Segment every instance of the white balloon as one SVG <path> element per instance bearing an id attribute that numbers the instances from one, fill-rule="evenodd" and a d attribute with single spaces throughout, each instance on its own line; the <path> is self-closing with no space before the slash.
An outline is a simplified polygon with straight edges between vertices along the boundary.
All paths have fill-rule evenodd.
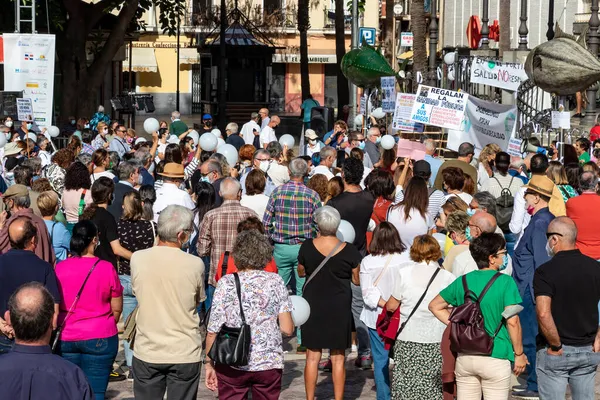
<path id="1" fill-rule="evenodd" d="M 187 137 L 191 137 L 193 139 L 194 145 L 198 145 L 199 137 L 199 133 L 195 130 L 193 130 L 189 133 L 188 133 Z"/>
<path id="2" fill-rule="evenodd" d="M 372 111 L 372 116 L 376 118 L 376 119 L 380 119 L 385 117 L 386 113 L 383 111 L 381 107 L 379 107 Z"/>
<path id="3" fill-rule="evenodd" d="M 309 319 L 310 315 L 310 305 L 303 297 L 295 295 L 290 295 L 289 297 L 292 303 L 292 308 L 291 315 L 295 326 L 299 327 L 305 323 Z"/>
<path id="4" fill-rule="evenodd" d="M 287 144 L 288 149 L 292 149 L 293 148 L 295 144 L 295 140 L 293 136 L 289 134 L 285 134 L 280 137 L 279 142 L 282 146 L 286 146 Z"/>
<path id="5" fill-rule="evenodd" d="M 54 126 L 50 126 L 47 130 L 47 131 L 51 137 L 55 137 L 59 136 L 60 132 L 60 130 L 58 127 Z"/>
<path id="6" fill-rule="evenodd" d="M 215 128 L 210 132 L 214 135 L 214 136 L 218 138 L 222 138 L 222 134 L 220 130 L 221 129 Z"/>
<path id="7" fill-rule="evenodd" d="M 27 137 L 35 142 L 37 141 L 37 135 L 35 133 L 29 132 L 27 136 Z"/>
<path id="8" fill-rule="evenodd" d="M 230 167 L 232 167 L 237 163 L 238 159 L 238 153 L 236 149 L 233 145 L 229 144 L 222 144 L 224 145 L 218 147 L 217 149 L 217 153 L 222 154 L 226 158 L 228 163 Z"/>
<path id="9" fill-rule="evenodd" d="M 203 150 L 208 151 L 212 151 L 216 149 L 217 147 L 218 142 L 217 137 L 210 133 L 204 133 L 199 139 L 200 146 Z"/>
<path id="10" fill-rule="evenodd" d="M 218 137 L 217 140 L 217 150 L 222 146 L 226 144 L 226 142 L 220 137 Z"/>
<path id="11" fill-rule="evenodd" d="M 6 145 L 7 141 L 7 138 L 5 134 L 3 133 L 1 133 L 0 136 L 0 148 L 2 148 Z"/>
<path id="12" fill-rule="evenodd" d="M 351 223 L 345 220 L 341 220 L 338 229 L 336 233 L 336 236 L 339 240 L 344 241 L 349 243 L 353 243 L 355 238 L 355 231 Z"/>
<path id="13" fill-rule="evenodd" d="M 392 149 L 396 143 L 394 138 L 390 135 L 384 135 L 381 140 L 381 147 L 386 150 Z"/>
<path id="14" fill-rule="evenodd" d="M 446 237 L 444 234 L 440 233 L 433 233 L 432 235 L 437 241 L 439 245 L 442 252 L 444 251 L 446 241 Z"/>
<path id="15" fill-rule="evenodd" d="M 143 127 L 146 132 L 146 133 L 151 134 L 158 131 L 160 126 L 159 122 L 157 119 L 153 118 L 149 118 L 144 121 Z"/>
<path id="16" fill-rule="evenodd" d="M 456 52 L 449 52 L 444 55 L 444 63 L 448 65 L 454 64 L 455 62 L 456 56 Z"/>
<path id="17" fill-rule="evenodd" d="M 175 135 L 169 135 L 171 136 L 167 139 L 167 143 L 172 144 L 179 144 L 180 142 L 179 138 Z"/>
<path id="18" fill-rule="evenodd" d="M 362 114 L 358 114 L 355 118 L 354 122 L 355 122 L 356 125 L 362 125 L 363 123 L 364 116 Z"/>

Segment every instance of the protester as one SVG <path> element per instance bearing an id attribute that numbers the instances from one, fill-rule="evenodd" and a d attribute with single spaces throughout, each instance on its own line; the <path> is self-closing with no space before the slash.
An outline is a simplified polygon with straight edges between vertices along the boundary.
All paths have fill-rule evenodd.
<path id="1" fill-rule="evenodd" d="M 134 159 L 129 161 L 124 161 L 120 163 L 118 171 L 119 177 L 119 182 L 115 184 L 112 201 L 107 210 L 112 214 L 116 221 L 118 221 L 123 213 L 124 197 L 128 193 L 136 191 L 135 186 L 139 185 L 139 180 L 140 176 L 139 171 L 140 166 Z"/>
<path id="2" fill-rule="evenodd" d="M 493 143 L 488 143 L 490 144 L 485 145 L 479 155 L 478 161 L 479 161 L 477 177 L 478 177 L 477 186 L 479 190 L 485 185 L 490 178 L 494 176 L 494 163 L 497 153 L 501 152 L 501 148 L 497 144 Z"/>
<path id="3" fill-rule="evenodd" d="M 241 205 L 254 211 L 260 218 L 264 215 L 269 199 L 264 193 L 266 182 L 265 174 L 258 170 L 252 170 L 247 176 L 245 183 L 246 187 L 246 194 L 242 194 L 240 202 Z"/>
<path id="4" fill-rule="evenodd" d="M 25 186 L 29 190 L 29 194 L 31 206 L 34 214 L 41 217 L 40 211 L 37 205 L 37 199 L 40 193 L 32 190 L 31 187 L 34 181 L 34 171 L 33 167 L 28 166 L 34 163 L 37 157 L 33 157 L 25 160 L 21 165 L 17 166 L 14 170 L 14 180 L 15 184 L 19 184 Z"/>
<path id="5" fill-rule="evenodd" d="M 337 160 L 337 152 L 332 146 L 326 146 L 321 149 L 320 155 L 321 157 L 321 161 L 318 166 L 314 168 L 312 172 L 312 176 L 319 174 L 325 175 L 328 180 L 334 177 L 333 173 L 331 173 L 331 169 Z"/>
<path id="6" fill-rule="evenodd" d="M 445 226 L 448 237 L 452 240 L 453 244 L 451 248 L 446 254 L 443 263 L 443 267 L 448 271 L 453 272 L 453 265 L 457 256 L 467 251 L 469 247 L 470 242 L 466 234 L 467 228 L 469 228 L 469 234 L 471 234 L 469 226 L 469 221 L 470 217 L 463 211 L 458 210 L 449 214 L 446 220 Z"/>
<path id="7" fill-rule="evenodd" d="M 466 179 L 466 175 L 460 168 L 456 167 L 445 167 L 441 172 L 445 192 L 447 193 L 446 200 L 450 197 L 455 196 L 460 197 L 465 203 L 470 204 L 473 196 L 463 190 L 465 185 Z"/>
<path id="8" fill-rule="evenodd" d="M 566 203 L 569 199 L 578 195 L 577 191 L 571 186 L 569 184 L 565 168 L 560 162 L 556 161 L 550 161 L 548 167 L 546 171 L 546 176 L 551 179 L 556 186 L 559 190 L 563 200 Z"/>
<path id="9" fill-rule="evenodd" d="M 486 191 L 496 198 L 501 197 L 503 189 L 508 189 L 512 198 L 517 195 L 519 188 L 523 185 L 523 181 L 517 177 L 517 179 L 509 173 L 510 161 L 510 155 L 505 152 L 501 151 L 495 155 L 494 165 L 496 172 L 495 174 L 483 184 L 480 189 L 482 191 Z"/>
<path id="10" fill-rule="evenodd" d="M 555 186 L 553 182 L 545 176 L 534 175 L 525 187 L 525 199 L 527 206 L 527 212 L 531 215 L 531 219 L 519 243 L 515 248 L 514 267 L 513 275 L 519 289 L 524 309 L 521 313 L 523 332 L 523 344 L 525 353 L 530 364 L 528 369 L 527 386 L 525 392 L 519 392 L 514 395 L 527 396 L 538 396 L 538 386 L 536 372 L 536 337 L 538 329 L 533 292 L 534 271 L 551 258 L 546 249 L 547 240 L 545 235 L 549 224 L 555 217 L 549 210 L 548 205 L 552 197 L 556 198 L 553 192 Z"/>
<path id="11" fill-rule="evenodd" d="M 311 177 L 306 185 L 309 188 L 315 191 L 319 196 L 322 202 L 326 200 L 327 198 L 328 181 L 327 177 L 323 174 L 316 174 Z"/>
<path id="12" fill-rule="evenodd" d="M 107 149 L 110 143 L 108 138 L 109 130 L 107 123 L 103 122 L 98 122 L 97 129 L 98 133 L 94 139 L 92 143 L 92 147 L 96 150 L 101 149 Z"/>
<path id="13" fill-rule="evenodd" d="M 198 171 L 192 177 L 191 181 L 196 182 L 201 181 L 209 183 L 214 186 L 215 192 L 215 198 L 216 206 L 220 206 L 222 204 L 223 200 L 222 196 L 219 194 L 220 190 L 220 186 L 224 178 L 222 166 L 218 161 L 213 159 L 209 159 L 203 163 Z M 200 175 L 197 181 L 194 177 Z"/>
<path id="14" fill-rule="evenodd" d="M 259 124 L 260 115 L 254 111 L 250 116 L 250 121 L 244 124 L 241 130 L 241 134 L 244 140 L 246 145 L 254 145 L 255 139 L 260 135 L 261 127 Z"/>
<path id="15" fill-rule="evenodd" d="M 427 161 L 420 160 L 413 163 L 409 162 L 408 168 L 404 166 L 402 172 L 400 179 L 407 182 L 413 178 L 408 178 L 408 171 L 412 172 L 413 177 L 419 177 L 425 180 L 427 184 L 427 196 L 428 198 L 427 213 L 431 221 L 435 221 L 441 210 L 442 205 L 446 202 L 446 197 L 443 192 L 432 187 L 430 183 L 432 172 L 431 167 Z M 404 200 L 404 192 L 403 188 L 404 184 L 403 183 L 396 186 L 396 193 L 395 200 L 397 204 Z M 402 179 L 402 176 L 406 177 Z"/>
<path id="16" fill-rule="evenodd" d="M 600 213 L 595 211 L 600 210 L 600 197 L 597 193 L 598 183 L 598 176 L 591 172 L 584 172 L 580 178 L 580 185 L 581 195 L 570 199 L 566 202 L 567 215 L 575 224 L 577 228 L 577 234 L 576 243 L 577 247 L 583 254 L 596 260 L 600 260 L 600 238 L 598 234 L 598 227 L 600 223 Z"/>
<path id="17" fill-rule="evenodd" d="M 373 238 L 369 246 L 369 254 L 362 261 L 360 267 L 360 285 L 364 302 L 364 307 L 361 313 L 361 319 L 368 328 L 372 355 L 376 390 L 378 400 L 390 399 L 389 362 L 389 354 L 384 342 L 376 329 L 378 317 L 381 313 L 385 304 L 390 298 L 393 288 L 394 281 L 399 274 L 401 269 L 410 261 L 410 257 L 405 246 L 401 242 L 398 232 L 390 222 L 383 221 L 374 229 Z"/>
<path id="18" fill-rule="evenodd" d="M 430 187 L 434 187 L 434 184 L 439 170 L 443 162 L 439 158 L 435 157 L 435 154 L 437 149 L 436 142 L 432 139 L 426 139 L 422 142 L 425 146 L 425 150 L 426 154 L 424 159 L 430 166 L 431 175 L 428 180 Z"/>
<path id="19" fill-rule="evenodd" d="M 379 144 L 381 140 L 381 133 L 378 127 L 371 127 L 367 132 L 365 146 L 365 151 L 368 155 L 372 162 L 377 163 L 380 159 L 381 155 L 379 147 Z"/>
<path id="20" fill-rule="evenodd" d="M 398 204 L 391 206 L 388 212 L 387 221 L 393 224 L 400 234 L 403 245 L 407 248 L 411 247 L 416 236 L 427 234 L 433 223 L 427 212 L 428 206 L 428 194 L 426 181 L 420 177 L 413 177 L 407 184 L 403 200 Z"/>
<path id="21" fill-rule="evenodd" d="M 153 176 L 150 174 L 149 170 L 153 164 L 153 157 L 151 152 L 143 148 L 139 148 L 135 153 L 135 159 L 142 165 L 139 169 L 139 173 L 141 177 L 141 185 L 152 185 L 153 187 L 155 181 Z"/>
<path id="22" fill-rule="evenodd" d="M 382 222 L 386 220 L 388 210 L 392 204 L 393 196 L 392 198 L 395 189 L 392 176 L 389 172 L 379 169 L 374 169 L 365 180 L 366 190 L 370 192 L 375 199 L 371 219 L 377 227 Z M 369 243 L 374 232 L 367 232 L 367 240 Z"/>
<path id="23" fill-rule="evenodd" d="M 154 222 L 157 222 L 160 214 L 168 205 L 181 205 L 191 210 L 196 207 L 187 191 L 179 189 L 184 179 L 184 169 L 183 165 L 174 163 L 169 163 L 164 166 L 164 170 L 160 173 L 163 178 L 163 184 L 156 192 L 157 199 L 153 206 L 154 218 Z"/>
<path id="24" fill-rule="evenodd" d="M 508 398 L 511 381 L 511 361 L 514 365 L 513 372 L 517 375 L 521 374 L 529 361 L 523 349 L 519 316 L 513 316 L 504 323 L 501 315 L 507 306 L 520 304 L 522 300 L 514 280 L 509 276 L 500 274 L 487 291 L 481 301 L 480 308 L 486 333 L 494 338 L 494 344 L 491 355 L 487 356 L 459 353 L 456 359 L 455 372 L 457 387 L 457 398 L 463 400 L 479 400 L 483 397 L 503 399 Z M 491 233 L 484 233 L 470 244 L 469 249 L 478 266 L 478 270 L 470 272 L 461 279 L 457 279 L 432 300 L 428 309 L 444 324 L 449 324 L 450 311 L 449 306 L 457 307 L 465 302 L 465 283 L 469 290 L 473 292 L 476 298 L 480 298 L 483 290 L 497 273 L 500 266 L 505 264 L 507 253 L 502 235 Z"/>
<path id="25" fill-rule="evenodd" d="M 325 145 L 329 145 L 337 150 L 345 149 L 349 145 L 348 140 L 348 127 L 347 123 L 341 120 L 339 120 L 334 123 L 333 130 L 329 132 L 323 137 L 323 141 Z"/>
<path id="26" fill-rule="evenodd" d="M 330 200 L 340 195 L 344 190 L 344 184 L 343 179 L 339 176 L 337 176 L 329 180 L 328 184 L 327 193 L 328 191 L 327 199 L 322 203 L 325 204 L 329 202 L 329 200 Z"/>
<path id="27" fill-rule="evenodd" d="M 258 113 L 261 119 L 259 122 L 259 123 L 261 126 L 261 130 L 265 128 L 269 123 L 270 122 L 269 111 L 267 108 L 261 108 Z"/>
<path id="28" fill-rule="evenodd" d="M 92 184 L 92 195 L 93 203 L 86 207 L 83 213 L 80 217 L 80 221 L 87 220 L 91 220 L 97 227 L 99 236 L 99 240 L 95 251 L 95 255 L 102 260 L 110 262 L 117 270 L 117 257 L 121 257 L 127 259 L 131 259 L 131 252 L 126 249 L 120 244 L 118 236 L 116 220 L 107 210 L 113 198 L 114 182 L 107 177 L 101 177 Z"/>
<path id="29" fill-rule="evenodd" d="M 81 368 L 88 379 L 93 390 L 96 400 L 104 400 L 113 363 L 118 351 L 118 332 L 116 324 L 120 317 L 123 307 L 123 289 L 113 265 L 96 257 L 93 252 L 98 244 L 98 230 L 94 222 L 85 220 L 74 225 L 70 248 L 74 257 L 57 264 L 56 273 L 61 293 L 60 313 L 57 323 L 63 327 L 57 352 L 64 358 Z"/>
<path id="30" fill-rule="evenodd" d="M 239 182 L 233 178 L 225 178 L 221 184 L 220 193 L 223 198 L 223 204 L 217 208 L 207 212 L 202 220 L 199 233 L 197 250 L 199 257 L 210 256 L 211 260 L 218 260 L 221 255 L 226 251 L 232 251 L 237 235 L 237 224 L 246 218 L 258 215 L 250 209 L 240 205 L 241 189 Z M 216 285 L 215 279 L 216 269 L 216 264 L 213 262 L 210 267 L 210 271 L 208 281 L 209 285 L 206 289 L 208 308 L 210 305 Z"/>
<path id="31" fill-rule="evenodd" d="M 297 267 L 298 263 L 298 254 L 302 243 L 317 236 L 317 226 L 313 219 L 313 212 L 322 206 L 318 194 L 305 186 L 303 182 L 308 173 L 308 164 L 300 158 L 295 158 L 289 164 L 290 182 L 276 188 L 271 195 L 263 218 L 263 222 L 268 236 L 274 244 L 273 256 L 278 267 L 278 272 L 286 286 L 291 282 L 293 275 L 295 282 L 295 294 L 302 296 L 302 289 L 305 280 L 298 275 Z M 298 350 L 305 351 L 305 347 L 302 346 L 300 330 L 299 329 L 297 334 L 298 344 Z"/>
<path id="32" fill-rule="evenodd" d="M 91 179 L 92 183 L 101 177 L 106 177 L 112 180 L 116 179 L 115 175 L 111 172 L 107 170 L 111 168 L 111 162 L 108 151 L 104 149 L 97 149 L 92 156 L 92 160 L 94 167 L 93 172 L 91 175 Z"/>
<path id="33" fill-rule="evenodd" d="M 600 336 L 598 328 L 598 302 L 600 298 L 600 272 L 596 260 L 582 254 L 576 247 L 577 229 L 573 221 L 566 217 L 558 217 L 550 223 L 546 234 L 552 259 L 535 270 L 533 282 L 536 304 L 537 318 L 540 328 L 538 337 L 537 370 L 540 397 L 544 399 L 565 399 L 567 385 L 570 385 L 573 398 L 590 399 L 595 398 L 595 382 L 596 370 L 599 360 L 597 353 L 600 349 Z"/>
<path id="34" fill-rule="evenodd" d="M 292 305 L 283 281 L 278 275 L 263 270 L 271 260 L 273 250 L 264 235 L 255 230 L 240 232 L 234 243 L 232 256 L 235 260 L 239 272 L 221 278 L 214 295 L 211 317 L 207 329 L 206 349 L 209 353 L 217 335 L 223 326 L 238 326 L 241 322 L 240 309 L 242 309 L 245 319 L 251 330 L 251 341 L 248 365 L 234 368 L 220 364 L 215 365 L 208 356 L 205 361 L 206 375 L 206 386 L 213 391 L 218 390 L 219 398 L 246 398 L 251 391 L 254 399 L 276 400 L 280 397 L 282 374 L 284 362 L 281 333 L 290 336 L 294 328 L 291 315 Z"/>
<path id="35" fill-rule="evenodd" d="M 42 164 L 42 168 L 48 167 L 51 163 L 51 154 L 48 150 L 50 145 L 50 141 L 44 136 L 39 136 L 36 144 L 39 149 L 38 152 L 38 157 L 40 157 Z"/>
<path id="36" fill-rule="evenodd" d="M 124 125 L 119 125 L 115 131 L 115 135 L 110 143 L 109 147 L 109 151 L 113 151 L 117 153 L 120 159 L 123 159 L 124 155 L 131 152 L 131 146 L 127 143 L 126 138 L 127 129 Z"/>
<path id="37" fill-rule="evenodd" d="M 85 208 L 93 202 L 91 192 L 91 182 L 88 169 L 81 162 L 74 162 L 67 170 L 65 177 L 62 199 L 62 205 L 67 222 L 67 229 L 72 232 L 73 227 L 78 221 Z"/>
<path id="38" fill-rule="evenodd" d="M 439 168 L 435 181 L 434 187 L 437 189 L 442 190 L 444 181 L 443 176 L 443 172 L 446 168 L 453 167 L 460 168 L 465 174 L 470 176 L 474 183 L 478 182 L 478 174 L 476 169 L 470 164 L 474 156 L 474 147 L 471 143 L 465 142 L 460 145 L 458 151 L 458 158 L 455 160 L 446 160 Z"/>
<path id="39" fill-rule="evenodd" d="M 181 115 L 179 111 L 173 111 L 171 114 L 171 124 L 170 124 L 168 129 L 170 133 L 170 134 L 174 135 L 178 137 L 189 129 L 187 125 L 181 121 Z"/>
<path id="40" fill-rule="evenodd" d="M 28 282 L 18 288 L 8 301 L 8 309 L 3 316 L 10 325 L 15 337 L 15 345 L 10 353 L 0 357 L 0 373 L 3 377 L 0 381 L 0 390 L 4 397 L 12 399 L 24 398 L 31 399 L 66 400 L 90 400 L 94 398 L 91 388 L 82 370 L 72 363 L 52 353 L 49 345 L 51 336 L 55 323 L 55 308 L 53 296 L 40 282 Z"/>
<path id="41" fill-rule="evenodd" d="M 54 153 L 51 160 L 52 164 L 46 168 L 45 176 L 49 181 L 54 191 L 61 197 L 63 192 L 66 170 L 73 162 L 75 157 L 72 152 L 66 149 L 62 149 Z"/>
<path id="42" fill-rule="evenodd" d="M 586 163 L 590 161 L 590 155 L 589 151 L 591 146 L 590 140 L 584 137 L 580 137 L 576 139 L 574 146 L 578 157 L 579 164 L 582 166 Z"/>
<path id="43" fill-rule="evenodd" d="M 268 144 L 272 142 L 277 140 L 274 129 L 280 124 L 280 120 L 278 116 L 273 115 L 269 120 L 265 126 L 264 119 L 263 122 L 262 127 L 260 135 L 260 143 L 262 148 L 266 148 Z"/>
<path id="44" fill-rule="evenodd" d="M 80 154 L 88 154 L 92 155 L 95 150 L 95 149 L 92 145 L 92 141 L 94 137 L 94 136 L 93 132 L 89 129 L 84 129 L 82 133 L 82 148 Z"/>
<path id="45" fill-rule="evenodd" d="M 239 153 L 240 149 L 245 143 L 244 139 L 240 135 L 238 129 L 238 124 L 231 122 L 226 127 L 226 132 L 227 138 L 226 143 L 234 146 Z"/>
<path id="46" fill-rule="evenodd" d="M 196 398 L 200 376 L 200 363 L 202 347 L 202 340 L 199 330 L 200 321 L 195 307 L 207 297 L 204 293 L 204 265 L 201 259 L 181 251 L 181 247 L 188 242 L 193 231 L 193 211 L 178 205 L 169 205 L 160 215 L 158 222 L 158 246 L 135 252 L 131 260 L 131 284 L 138 301 L 137 323 L 133 361 L 135 397 L 147 399 L 163 399 L 166 390 L 172 398 L 184 400 Z M 165 265 L 176 265 L 178 268 L 165 268 Z"/>
<path id="47" fill-rule="evenodd" d="M 307 129 L 304 134 L 304 136 L 307 140 L 305 147 L 304 154 L 308 156 L 312 157 L 313 154 L 318 153 L 326 146 L 322 141 L 318 140 L 319 138 L 315 131 L 311 129 Z"/>
<path id="48" fill-rule="evenodd" d="M 39 208 L 43 219 L 46 225 L 56 258 L 57 263 L 58 262 L 65 260 L 70 253 L 70 248 L 71 232 L 61 223 L 54 220 L 55 217 L 59 209 L 59 202 L 58 195 L 52 191 L 47 191 L 41 193 L 37 200 L 38 208 Z"/>
<path id="49" fill-rule="evenodd" d="M 400 306 L 400 320 L 404 328 L 397 337 L 394 349 L 394 367 L 392 385 L 392 397 L 404 399 L 442 399 L 441 375 L 442 365 L 442 356 L 440 345 L 445 327 L 428 309 L 428 305 L 441 289 L 451 284 L 455 278 L 451 273 L 440 268 L 438 261 L 442 256 L 439 244 L 432 236 L 422 235 L 416 237 L 410 249 L 410 263 L 400 268 L 393 280 L 391 295 L 385 305 L 387 312 L 393 312 Z"/>
<path id="50" fill-rule="evenodd" d="M 304 291 L 303 296 L 310 305 L 311 313 L 308 320 L 303 326 L 303 344 L 307 349 L 306 363 L 304 376 L 307 399 L 314 399 L 319 364 L 323 348 L 329 348 L 331 358 L 335 399 L 343 399 L 345 375 L 345 350 L 351 346 L 352 315 L 351 310 L 353 295 L 350 285 L 352 282 L 359 290 L 359 267 L 362 256 L 352 244 L 342 242 L 335 236 L 341 220 L 339 211 L 330 206 L 324 206 L 313 213 L 320 234 L 314 239 L 308 239 L 301 246 L 298 256 L 298 274 L 310 280 Z M 325 260 L 324 270 L 320 272 L 317 267 Z"/>

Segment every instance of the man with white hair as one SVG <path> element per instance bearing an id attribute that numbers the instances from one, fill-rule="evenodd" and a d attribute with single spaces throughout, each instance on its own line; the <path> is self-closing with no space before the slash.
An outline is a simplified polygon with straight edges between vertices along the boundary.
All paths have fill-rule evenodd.
<path id="1" fill-rule="evenodd" d="M 322 206 L 318 193 L 304 185 L 304 179 L 308 174 L 308 164 L 302 158 L 295 158 L 289 163 L 290 180 L 273 191 L 269 199 L 263 220 L 267 233 L 274 244 L 274 257 L 278 268 L 278 272 L 287 286 L 294 275 L 296 287 L 296 294 L 301 296 L 305 279 L 299 276 L 297 271 L 299 250 L 302 243 L 309 239 L 315 238 L 317 234 L 317 226 L 313 219 L 313 212 Z M 297 331 L 298 351 L 307 351 L 301 344 L 300 330 Z"/>
<path id="2" fill-rule="evenodd" d="M 431 175 L 429 179 L 430 186 L 433 187 L 436 177 L 440 168 L 442 164 L 442 161 L 434 156 L 436 151 L 436 142 L 432 139 L 425 139 L 424 142 L 426 154 L 424 160 L 428 162 L 431 168 Z"/>
<path id="3" fill-rule="evenodd" d="M 175 135 L 178 137 L 189 129 L 187 125 L 183 122 L 181 120 L 181 115 L 179 111 L 173 111 L 171 115 L 171 121 L 172 121 L 169 127 L 169 132 L 171 135 Z"/>
<path id="4" fill-rule="evenodd" d="M 238 129 L 238 124 L 234 122 L 230 122 L 226 127 L 226 136 L 227 138 L 226 143 L 234 146 L 238 152 L 245 143 L 244 139 L 240 135 Z"/>
<path id="5" fill-rule="evenodd" d="M 107 124 L 110 124 L 110 118 L 109 116 L 105 114 L 105 109 L 103 105 L 99 105 L 97 113 L 94 114 L 91 119 L 89 123 L 89 127 L 94 131 L 98 130 L 96 128 L 99 122 L 103 122 Z"/>
<path id="6" fill-rule="evenodd" d="M 380 154 L 379 143 L 381 140 L 381 133 L 378 127 L 372 127 L 367 131 L 367 135 L 365 145 L 365 151 L 369 156 L 370 160 L 376 165 L 380 160 Z"/>
<path id="7" fill-rule="evenodd" d="M 326 146 L 320 150 L 320 162 L 318 166 L 314 168 L 312 176 L 319 174 L 325 175 L 329 181 L 334 175 L 331 171 L 332 166 L 337 160 L 337 152 L 332 146 Z"/>
<path id="8" fill-rule="evenodd" d="M 256 138 L 260 135 L 261 127 L 258 123 L 260 119 L 259 113 L 253 112 L 251 115 L 250 121 L 246 123 L 242 126 L 241 132 L 241 136 L 243 137 L 245 144 L 253 145 Z"/>
<path id="9" fill-rule="evenodd" d="M 266 148 L 268 144 L 272 142 L 277 140 L 274 129 L 280 124 L 280 120 L 278 116 L 274 115 L 270 119 L 267 125 L 261 130 L 260 137 L 260 144 L 262 148 Z"/>
<path id="10" fill-rule="evenodd" d="M 192 211 L 179 205 L 171 205 L 163 210 L 158 220 L 157 232 L 159 241 L 157 246 L 135 252 L 130 261 L 132 287 L 138 301 L 138 310 L 136 318 L 137 329 L 132 366 L 134 371 L 134 393 L 136 398 L 153 399 L 163 399 L 166 390 L 171 398 L 190 400 L 196 398 L 199 383 L 202 346 L 202 339 L 199 329 L 200 322 L 196 308 L 206 298 L 204 284 L 204 265 L 201 258 L 189 254 L 181 250 L 189 241 L 194 230 Z"/>
<path id="11" fill-rule="evenodd" d="M 245 207 L 240 204 L 241 194 L 242 193 L 240 183 L 234 178 L 229 177 L 222 180 L 220 187 L 219 193 L 223 200 L 222 205 L 206 213 L 201 223 L 198 238 L 197 252 L 199 257 L 210 256 L 212 261 L 210 267 L 207 294 L 207 309 L 211 304 L 213 295 L 216 285 L 215 277 L 217 264 L 222 254 L 227 251 L 232 251 L 235 240 L 237 236 L 237 224 L 249 217 L 257 217 L 256 213 L 250 209 Z"/>

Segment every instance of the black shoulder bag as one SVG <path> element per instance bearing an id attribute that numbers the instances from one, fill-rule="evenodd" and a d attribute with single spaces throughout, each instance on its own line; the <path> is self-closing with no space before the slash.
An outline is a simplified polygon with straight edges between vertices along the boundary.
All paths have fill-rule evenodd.
<path id="1" fill-rule="evenodd" d="M 247 365 L 249 361 L 251 338 L 250 326 L 246 322 L 245 316 L 243 311 L 241 293 L 241 287 L 238 273 L 236 272 L 234 276 L 240 309 L 240 315 L 242 322 L 241 327 L 230 327 L 223 325 L 216 337 L 208 353 L 211 360 L 218 364 L 222 364 L 232 366 L 243 366 Z"/>

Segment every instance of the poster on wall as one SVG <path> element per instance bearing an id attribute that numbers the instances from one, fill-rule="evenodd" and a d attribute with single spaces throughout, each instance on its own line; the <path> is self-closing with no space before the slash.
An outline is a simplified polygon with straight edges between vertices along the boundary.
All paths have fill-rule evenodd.
<path id="1" fill-rule="evenodd" d="M 501 62 L 496 60 L 492 60 L 475 57 L 472 62 L 471 69 L 471 75 L 470 79 L 471 83 L 478 83 L 513 91 L 517 90 L 522 81 L 526 81 L 528 78 L 525 72 L 523 64 L 517 63 Z"/>
<path id="2" fill-rule="evenodd" d="M 382 109 L 383 112 L 390 113 L 395 111 L 396 93 L 396 78 L 392 76 L 393 77 L 381 77 L 381 87 L 383 92 Z"/>
<path id="3" fill-rule="evenodd" d="M 463 130 L 457 130 L 451 129 L 448 133 L 448 148 L 457 151 L 461 143 L 468 142 L 474 145 L 476 154 L 479 154 L 485 145 L 492 143 L 498 144 L 503 151 L 507 150 L 511 138 L 516 124 L 516 117 L 517 111 L 516 106 L 499 104 L 482 100 L 470 95 L 466 109 Z"/>
<path id="4" fill-rule="evenodd" d="M 393 131 L 394 130 L 409 132 L 423 132 L 424 128 L 424 124 L 416 123 L 410 120 L 411 112 L 416 98 L 416 94 L 406 93 L 397 93 L 392 124 Z"/>
<path id="5" fill-rule="evenodd" d="M 416 97 L 411 113 L 410 119 L 415 122 L 451 129 L 461 130 L 462 126 L 462 122 L 469 95 L 463 92 L 459 92 L 423 85 L 419 85 Z"/>
<path id="6" fill-rule="evenodd" d="M 53 108 L 55 51 L 55 36 L 46 34 L 3 34 L 4 50 L 4 73 L 5 91 L 23 91 L 23 99 L 30 99 L 33 109 L 33 120 L 40 127 L 47 127 L 52 124 Z"/>

